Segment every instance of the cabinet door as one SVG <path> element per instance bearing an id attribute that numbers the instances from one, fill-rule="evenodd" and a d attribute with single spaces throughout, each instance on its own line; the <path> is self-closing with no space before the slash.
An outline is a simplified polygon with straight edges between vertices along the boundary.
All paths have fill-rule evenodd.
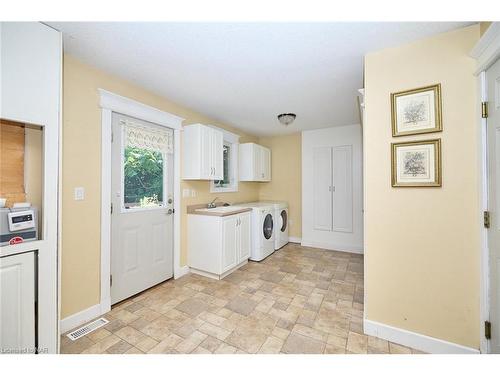
<path id="1" fill-rule="evenodd" d="M 239 235 L 239 259 L 238 263 L 248 259 L 250 257 L 251 243 L 251 217 L 250 213 L 240 214 Z"/>
<path id="2" fill-rule="evenodd" d="M 0 349 L 33 349 L 35 345 L 35 277 L 34 252 L 27 253 L 0 258 Z"/>
<path id="3" fill-rule="evenodd" d="M 222 243 L 222 273 L 236 266 L 238 258 L 237 252 L 238 248 L 238 230 L 237 226 L 238 222 L 238 215 L 233 215 L 223 219 L 222 226 L 223 226 L 222 231 L 223 240 Z"/>
<path id="4" fill-rule="evenodd" d="M 313 201 L 313 226 L 315 230 L 319 230 L 332 231 L 333 227 L 333 213 L 332 204 L 333 200 L 332 171 L 332 147 L 315 147 L 313 150 L 313 186 L 314 196 L 312 197 Z"/>
<path id="5" fill-rule="evenodd" d="M 213 131 L 211 128 L 204 126 L 200 126 L 200 145 L 201 149 L 200 156 L 200 173 L 202 179 L 207 179 L 212 180 L 214 175 L 213 164 L 213 144 L 212 135 Z"/>
<path id="6" fill-rule="evenodd" d="M 261 181 L 263 180 L 262 159 L 262 150 L 261 146 L 258 145 L 254 145 L 253 150 L 253 169 L 254 181 Z"/>
<path id="7" fill-rule="evenodd" d="M 270 181 L 271 177 L 271 165 L 270 150 L 266 148 L 262 147 L 260 147 L 261 157 L 261 176 L 263 181 Z"/>
<path id="8" fill-rule="evenodd" d="M 216 130 L 212 130 L 212 154 L 213 160 L 212 164 L 214 173 L 212 179 L 217 180 L 223 180 L 224 176 L 223 175 L 223 133 Z"/>
<path id="9" fill-rule="evenodd" d="M 352 233 L 353 229 L 353 194 L 352 149 L 352 145 L 346 145 L 344 146 L 338 146 L 333 148 L 333 175 L 334 195 L 333 204 L 333 230 L 335 231 Z"/>

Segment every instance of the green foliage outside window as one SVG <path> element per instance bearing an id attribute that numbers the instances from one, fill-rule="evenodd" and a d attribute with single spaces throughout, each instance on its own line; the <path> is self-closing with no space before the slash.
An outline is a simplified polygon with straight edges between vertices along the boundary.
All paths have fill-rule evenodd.
<path id="1" fill-rule="evenodd" d="M 162 153 L 141 148 L 133 147 L 126 147 L 124 157 L 124 201 L 125 207 L 140 207 L 155 206 L 163 202 L 163 172 L 164 162 Z"/>

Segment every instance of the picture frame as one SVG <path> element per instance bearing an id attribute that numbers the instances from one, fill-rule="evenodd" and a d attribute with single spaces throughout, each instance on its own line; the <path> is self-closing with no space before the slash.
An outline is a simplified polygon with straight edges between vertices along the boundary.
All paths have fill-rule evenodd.
<path id="1" fill-rule="evenodd" d="M 392 187 L 441 187 L 442 183 L 441 143 L 440 138 L 428 140 L 393 143 L 391 145 L 391 177 Z"/>
<path id="2" fill-rule="evenodd" d="M 432 85 L 408 90 L 395 93 L 391 93 L 391 113 L 392 133 L 393 137 L 440 132 L 442 131 L 442 114 L 441 91 L 440 83 Z"/>

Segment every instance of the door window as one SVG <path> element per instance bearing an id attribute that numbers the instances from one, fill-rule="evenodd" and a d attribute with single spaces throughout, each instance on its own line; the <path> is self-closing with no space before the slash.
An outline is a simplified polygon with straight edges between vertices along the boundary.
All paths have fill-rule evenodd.
<path id="1" fill-rule="evenodd" d="M 286 230 L 287 226 L 287 214 L 286 210 L 282 210 L 281 213 L 282 224 L 281 228 L 281 232 L 284 232 Z"/>
<path id="2" fill-rule="evenodd" d="M 124 148 L 124 206 L 126 209 L 135 208 L 141 208 L 163 206 L 164 190 L 164 159 L 161 152 L 137 147 L 128 146 Z"/>
<path id="3" fill-rule="evenodd" d="M 167 194 L 166 187 L 166 164 L 167 156 L 173 152 L 172 129 L 161 128 L 154 125 L 146 125 L 130 120 L 122 120 L 121 122 L 124 138 L 122 144 L 123 167 L 122 171 L 123 183 L 123 205 L 124 209 L 152 208 L 164 206 L 164 199 Z"/>
<path id="4" fill-rule="evenodd" d="M 273 229 L 273 221 L 272 216 L 271 214 L 267 214 L 264 220 L 263 229 L 264 238 L 269 239 L 272 237 Z"/>

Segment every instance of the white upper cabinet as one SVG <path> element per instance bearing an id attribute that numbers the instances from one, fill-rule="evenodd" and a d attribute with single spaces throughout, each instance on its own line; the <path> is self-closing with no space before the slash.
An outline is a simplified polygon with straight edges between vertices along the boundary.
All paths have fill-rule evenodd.
<path id="1" fill-rule="evenodd" d="M 183 137 L 184 141 L 183 152 L 183 179 L 196 180 L 223 180 L 223 134 L 221 131 L 205 125 L 199 124 L 185 126 Z"/>
<path id="2" fill-rule="evenodd" d="M 0 56 L 1 64 L 0 97 L 1 118 L 20 122 L 46 126 L 58 125 L 61 82 L 61 37 L 59 32 L 40 23 L 32 22 L 1 22 L 0 27 Z"/>
<path id="3" fill-rule="evenodd" d="M 239 150 L 239 171 L 240 181 L 252 181 L 267 182 L 271 180 L 271 150 L 255 143 L 245 143 L 240 145 Z"/>

